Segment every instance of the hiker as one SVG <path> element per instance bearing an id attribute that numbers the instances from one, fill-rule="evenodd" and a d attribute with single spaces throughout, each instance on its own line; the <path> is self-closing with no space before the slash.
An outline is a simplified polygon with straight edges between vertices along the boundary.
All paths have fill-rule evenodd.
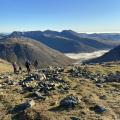
<path id="1" fill-rule="evenodd" d="M 23 72 L 22 71 L 22 69 L 20 65 L 19 67 L 19 73 Z"/>
<path id="2" fill-rule="evenodd" d="M 31 70 L 30 67 L 31 64 L 29 60 L 28 59 L 25 63 L 25 65 L 27 69 L 28 74 L 29 74 Z"/>
<path id="3" fill-rule="evenodd" d="M 36 60 L 35 59 L 34 66 L 36 70 L 38 66 L 38 61 Z"/>
<path id="4" fill-rule="evenodd" d="M 14 72 L 15 73 L 17 73 L 17 66 L 16 62 L 13 62 L 12 64 Z"/>
<path id="5" fill-rule="evenodd" d="M 22 69 L 20 65 L 19 67 L 19 71 L 22 71 Z"/>

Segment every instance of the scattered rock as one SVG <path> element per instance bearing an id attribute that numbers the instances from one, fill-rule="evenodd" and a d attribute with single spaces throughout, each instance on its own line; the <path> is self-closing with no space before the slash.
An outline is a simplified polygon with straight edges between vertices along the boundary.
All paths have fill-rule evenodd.
<path id="1" fill-rule="evenodd" d="M 107 96 L 105 95 L 98 97 L 103 100 L 107 100 Z"/>
<path id="2" fill-rule="evenodd" d="M 99 105 L 96 105 L 96 101 L 99 99 L 104 100 L 105 104 L 107 103 L 108 109 L 110 108 L 114 111 L 115 111 L 111 116 L 118 114 L 119 110 L 119 98 L 116 99 L 120 94 L 119 86 L 120 74 L 119 72 L 113 73 L 111 73 L 107 75 L 100 75 L 99 73 L 95 73 L 89 72 L 85 69 L 81 67 L 74 67 L 68 72 L 62 68 L 60 67 L 55 67 L 51 66 L 48 68 L 40 69 L 39 71 L 37 70 L 30 75 L 29 76 L 25 73 L 23 73 L 16 75 L 12 74 L 7 77 L 7 74 L 2 76 L 0 76 L 0 89 L 1 87 L 0 93 L 0 97 L 3 103 L 6 102 L 5 105 L 9 104 L 14 105 L 18 103 L 19 102 L 29 100 L 26 102 L 22 103 L 15 106 L 12 112 L 16 114 L 19 113 L 29 110 L 26 108 L 30 108 L 34 107 L 33 109 L 34 111 L 35 102 L 39 103 L 37 107 L 43 107 L 45 104 L 46 110 L 50 107 L 54 107 L 54 111 L 61 111 L 65 109 L 70 110 L 66 108 L 74 108 L 78 106 L 79 109 L 76 114 L 73 114 L 76 116 L 67 116 L 72 120 L 78 120 L 86 118 L 86 117 L 89 113 L 89 109 L 94 112 L 91 112 L 90 113 L 90 117 L 94 116 L 97 118 L 99 118 L 95 116 L 101 116 L 102 115 L 96 115 L 92 113 L 102 114 L 108 110 L 104 107 Z M 69 92 L 69 94 L 73 93 L 74 91 L 77 95 L 81 96 L 81 100 L 77 97 L 73 95 L 68 95 Z M 62 96 L 67 94 L 68 96 L 64 98 L 58 103 L 56 103 L 59 99 Z M 111 92 L 110 100 L 109 100 L 107 95 L 110 94 Z M 73 76 L 79 78 L 75 79 L 72 79 Z M 85 78 L 91 80 L 92 80 L 92 82 L 84 79 Z M 64 76 L 69 79 L 68 82 L 64 77 Z M 96 90 L 94 94 L 94 90 L 90 90 L 93 88 Z M 6 98 L 8 97 L 9 98 L 8 102 L 8 104 Z M 1 108 L 4 107 L 2 104 L 0 104 Z M 106 82 L 115 82 L 113 83 L 109 83 L 109 84 Z M 84 91 L 84 85 L 85 86 L 85 90 L 87 91 Z M 96 85 L 98 87 L 93 87 Z M 94 106 L 92 107 L 88 108 L 90 107 L 88 106 Z M 10 96 L 8 95 L 10 92 Z M 47 102 L 47 104 L 44 103 Z M 74 80 L 72 81 L 69 80 Z M 88 82 L 87 84 L 85 83 Z M 41 100 L 46 100 L 44 101 Z"/>
<path id="3" fill-rule="evenodd" d="M 103 75 L 99 73 L 96 73 L 96 74 L 86 70 L 88 69 L 86 68 L 78 67 L 74 66 L 73 68 L 69 70 L 70 75 L 73 77 L 81 77 L 92 80 L 96 83 L 112 82 L 120 82 L 120 72 L 119 71 L 115 73 L 109 73 L 108 75 L 104 75 L 103 73 Z"/>
<path id="4" fill-rule="evenodd" d="M 90 111 L 91 110 L 96 112 L 94 113 L 101 114 L 107 111 L 106 108 L 103 107 L 98 105 L 93 106 L 95 107 L 90 107 Z"/>
<path id="5" fill-rule="evenodd" d="M 80 118 L 73 116 L 75 117 L 70 117 L 71 120 L 80 120 Z"/>
<path id="6" fill-rule="evenodd" d="M 96 86 L 100 88 L 104 87 L 102 86 L 104 85 L 100 83 L 96 83 Z"/>
<path id="7" fill-rule="evenodd" d="M 41 80 L 46 80 L 46 75 L 42 73 L 38 73 L 40 74 L 34 74 L 34 78 L 37 80 L 43 81 Z"/>
<path id="8" fill-rule="evenodd" d="M 16 83 L 11 80 L 7 80 L 4 82 L 8 85 L 16 85 L 14 84 Z"/>
<path id="9" fill-rule="evenodd" d="M 45 100 L 45 96 L 43 96 L 37 91 L 35 91 L 34 94 L 36 95 L 37 99 Z"/>
<path id="10" fill-rule="evenodd" d="M 35 105 L 35 101 L 34 100 L 30 100 L 30 101 L 25 102 L 15 106 L 13 110 L 12 111 L 13 115 L 15 113 L 21 112 L 30 107 L 36 106 Z"/>
<path id="11" fill-rule="evenodd" d="M 13 114 L 16 113 L 23 111 L 27 108 L 29 107 L 27 103 L 27 102 L 20 104 L 15 106 L 15 107 L 12 111 Z"/>
<path id="12" fill-rule="evenodd" d="M 27 101 L 29 102 L 27 103 L 29 107 L 31 107 L 35 106 L 35 101 L 33 100 L 29 100 L 31 101 Z"/>
<path id="13" fill-rule="evenodd" d="M 66 109 L 66 107 L 71 108 L 73 108 L 80 103 L 80 102 L 79 98 L 72 95 L 70 95 L 66 97 L 60 101 L 60 105 L 61 107 L 65 107 Z"/>

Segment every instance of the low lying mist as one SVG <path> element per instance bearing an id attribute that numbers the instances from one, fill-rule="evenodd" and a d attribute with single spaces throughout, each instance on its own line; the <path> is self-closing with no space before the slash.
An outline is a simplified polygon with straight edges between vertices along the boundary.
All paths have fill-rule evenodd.
<path id="1" fill-rule="evenodd" d="M 73 53 L 69 53 L 65 54 L 67 56 L 73 59 L 77 59 L 76 60 L 78 59 L 78 61 L 81 61 L 79 62 L 86 60 L 88 60 L 94 58 L 99 57 L 108 52 L 110 50 L 101 50 L 97 51 L 89 53 L 76 53 L 78 54 Z"/>

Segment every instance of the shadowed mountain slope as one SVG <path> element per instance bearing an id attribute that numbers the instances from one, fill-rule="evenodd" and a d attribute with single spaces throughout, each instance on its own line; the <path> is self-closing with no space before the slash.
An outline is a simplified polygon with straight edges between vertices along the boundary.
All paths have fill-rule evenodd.
<path id="1" fill-rule="evenodd" d="M 120 46 L 117 47 L 111 50 L 107 53 L 100 57 L 93 59 L 92 59 L 86 62 L 89 63 L 96 63 L 109 62 L 116 61 L 120 61 Z"/>
<path id="2" fill-rule="evenodd" d="M 0 41 L 0 57 L 10 62 L 16 61 L 18 64 L 23 65 L 24 65 L 25 61 L 26 60 L 28 59 L 33 63 L 35 59 L 37 59 L 39 63 L 39 66 L 43 66 L 47 65 L 45 66 L 52 65 L 67 65 L 73 62 L 73 60 L 67 57 L 61 53 L 57 51 L 52 49 L 41 43 L 31 39 L 22 37 L 8 37 L 10 38 L 6 38 Z"/>
<path id="3" fill-rule="evenodd" d="M 36 31 L 20 32 L 14 32 L 9 36 L 22 36 L 31 38 L 43 43 L 48 46 L 54 49 L 64 53 L 73 53 L 88 52 L 92 52 L 98 50 L 105 49 L 109 49 L 114 47 L 114 45 L 109 44 L 105 42 L 104 43 L 97 40 L 96 40 L 89 38 L 84 38 L 80 37 L 79 33 L 77 33 L 73 31 L 69 30 L 65 30 L 61 32 L 46 30 L 48 31 L 41 32 L 43 31 Z"/>

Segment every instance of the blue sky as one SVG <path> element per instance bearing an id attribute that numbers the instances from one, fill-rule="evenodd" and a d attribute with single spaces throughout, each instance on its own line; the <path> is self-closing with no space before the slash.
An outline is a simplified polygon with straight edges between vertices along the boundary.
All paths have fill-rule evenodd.
<path id="1" fill-rule="evenodd" d="M 74 30 L 78 32 L 120 32 L 120 0 L 0 0 L 0 32 L 24 31 L 35 30 L 44 30 L 48 29 L 62 31 L 60 30 L 66 29 L 70 29 Z"/>

